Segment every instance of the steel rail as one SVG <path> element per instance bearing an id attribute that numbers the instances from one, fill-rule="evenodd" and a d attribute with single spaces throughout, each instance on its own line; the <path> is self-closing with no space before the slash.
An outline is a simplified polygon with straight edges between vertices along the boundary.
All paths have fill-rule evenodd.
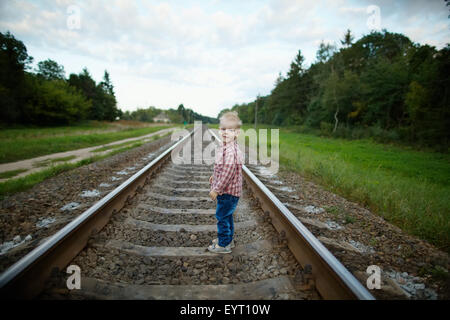
<path id="1" fill-rule="evenodd" d="M 324 299 L 343 300 L 351 299 L 370 300 L 375 300 L 374 296 L 348 271 L 345 267 L 295 216 L 243 163 L 243 175 L 263 209 L 265 213 L 269 213 L 272 223 L 279 233 L 284 233 L 291 251 L 302 266 L 311 265 L 316 289 Z M 209 130 L 218 142 L 220 138 L 210 129 Z"/>
<path id="2" fill-rule="evenodd" d="M 136 195 L 149 180 L 155 171 L 167 160 L 174 149 L 181 146 L 185 141 L 199 129 L 194 129 L 140 170 L 57 232 L 3 272 L 0 276 L 0 298 L 5 299 L 31 299 L 40 293 L 45 286 L 46 282 L 54 271 L 62 270 L 85 246 L 91 236 L 103 228 L 113 214 L 117 212 Z"/>

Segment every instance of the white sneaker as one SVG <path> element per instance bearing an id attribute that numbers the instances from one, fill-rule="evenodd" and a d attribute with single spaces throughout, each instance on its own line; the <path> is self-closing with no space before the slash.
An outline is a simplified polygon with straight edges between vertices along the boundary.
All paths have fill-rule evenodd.
<path id="1" fill-rule="evenodd" d="M 235 246 L 234 240 L 233 238 L 230 244 L 229 243 L 230 248 L 234 248 Z M 213 245 L 214 244 L 218 244 L 218 238 L 216 238 L 212 240 Z"/>
<path id="2" fill-rule="evenodd" d="M 215 253 L 230 253 L 232 252 L 230 246 L 230 245 L 225 246 L 227 247 L 222 247 L 217 244 L 213 244 L 208 247 L 208 249 L 209 251 Z"/>

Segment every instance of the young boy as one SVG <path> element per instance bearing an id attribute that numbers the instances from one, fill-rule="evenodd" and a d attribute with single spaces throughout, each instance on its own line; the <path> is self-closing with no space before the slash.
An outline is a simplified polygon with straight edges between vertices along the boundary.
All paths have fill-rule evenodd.
<path id="1" fill-rule="evenodd" d="M 243 157 L 237 143 L 237 137 L 239 134 L 242 123 L 238 116 L 237 112 L 226 112 L 220 119 L 220 123 L 219 130 L 222 137 L 222 144 L 217 152 L 214 167 L 214 172 L 210 179 L 211 188 L 210 193 L 211 200 L 217 200 L 216 214 L 218 231 L 218 238 L 212 240 L 212 244 L 208 248 L 209 251 L 217 253 L 231 253 L 231 249 L 234 245 L 233 237 L 234 231 L 233 215 L 242 191 L 242 163 Z"/>

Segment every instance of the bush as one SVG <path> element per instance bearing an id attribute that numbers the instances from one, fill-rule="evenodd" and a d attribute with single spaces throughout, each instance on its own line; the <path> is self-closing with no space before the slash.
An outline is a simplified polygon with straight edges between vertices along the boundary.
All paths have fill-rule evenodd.
<path id="1" fill-rule="evenodd" d="M 322 121 L 320 123 L 320 133 L 325 136 L 331 136 L 334 127 L 333 124 Z"/>
<path id="2" fill-rule="evenodd" d="M 272 121 L 272 125 L 281 125 L 283 121 L 283 118 L 281 114 L 280 113 L 276 113 Z"/>
<path id="3" fill-rule="evenodd" d="M 392 129 L 388 131 L 387 132 L 387 138 L 391 141 L 399 141 L 400 139 L 400 135 L 398 130 L 396 129 Z"/>
<path id="4" fill-rule="evenodd" d="M 43 125 L 66 124 L 70 124 L 86 118 L 92 105 L 92 101 L 88 100 L 80 93 L 63 80 L 42 81 L 34 78 L 34 91 L 29 100 L 25 108 L 27 116 L 32 123 Z"/>
<path id="5" fill-rule="evenodd" d="M 304 122 L 301 116 L 296 114 L 292 114 L 292 115 L 285 117 L 284 116 L 283 125 L 285 125 L 289 126 L 294 125 L 298 125 Z"/>
<path id="6" fill-rule="evenodd" d="M 347 139 L 351 139 L 352 135 L 352 129 L 346 125 L 344 124 L 339 125 L 338 123 L 338 125 L 335 132 L 334 132 L 333 136 L 336 137 Z M 334 126 L 333 127 L 334 129 Z"/>
<path id="7" fill-rule="evenodd" d="M 369 133 L 367 128 L 363 127 L 355 127 L 352 131 L 351 135 L 351 139 L 363 139 L 368 137 L 368 133 Z"/>

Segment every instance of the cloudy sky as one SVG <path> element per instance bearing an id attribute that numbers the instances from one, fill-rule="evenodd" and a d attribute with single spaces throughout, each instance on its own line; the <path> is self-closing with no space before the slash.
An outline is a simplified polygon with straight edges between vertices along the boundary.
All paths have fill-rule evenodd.
<path id="1" fill-rule="evenodd" d="M 297 51 L 301 49 L 307 65 L 313 62 L 318 45 L 322 41 L 338 44 L 347 29 L 352 29 L 356 39 L 370 32 L 370 28 L 385 28 L 389 31 L 403 33 L 415 42 L 426 43 L 441 48 L 450 41 L 450 11 L 443 0 L 400 1 L 288 0 L 273 1 L 253 0 L 154 1 L 108 0 L 82 1 L 62 0 L 22 1 L 0 0 L 0 32 L 9 31 L 26 45 L 29 54 L 34 57 L 34 65 L 49 58 L 63 65 L 67 76 L 71 73 L 79 73 L 85 66 L 97 82 L 101 80 L 105 69 L 110 73 L 120 108 L 125 111 L 153 105 L 162 108 L 175 108 L 181 103 L 199 113 L 215 117 L 221 109 L 239 103 L 252 101 L 258 93 L 265 95 L 270 93 L 279 72 L 286 73 Z"/>

